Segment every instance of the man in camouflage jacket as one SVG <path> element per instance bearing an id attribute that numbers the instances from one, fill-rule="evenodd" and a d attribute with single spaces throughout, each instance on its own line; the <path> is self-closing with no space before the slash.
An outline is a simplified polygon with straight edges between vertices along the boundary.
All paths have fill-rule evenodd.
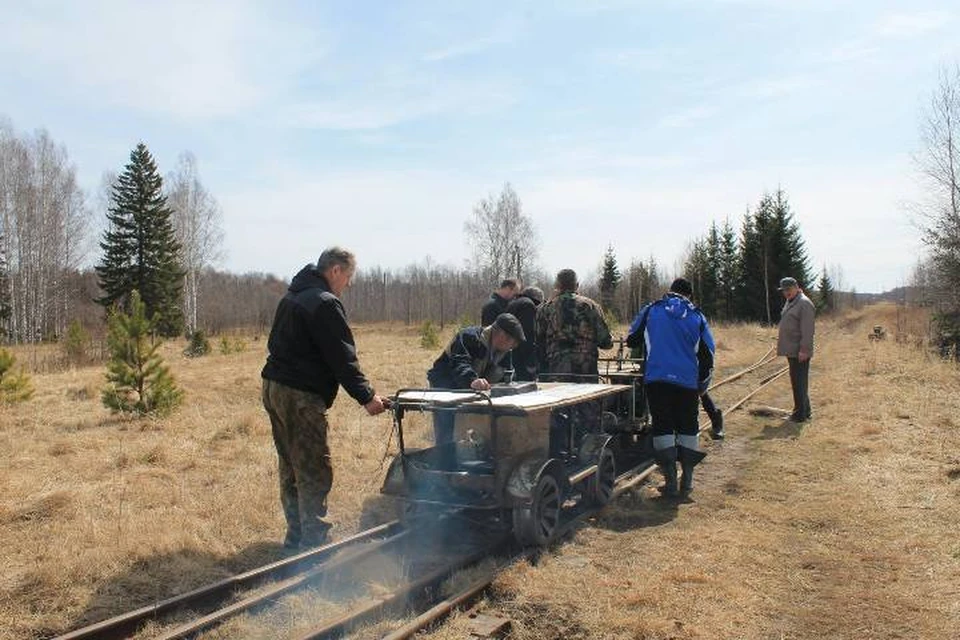
<path id="1" fill-rule="evenodd" d="M 577 294 L 578 284 L 576 273 L 570 269 L 562 269 L 557 275 L 555 285 L 556 295 L 538 308 L 536 322 L 536 342 L 540 372 L 545 381 L 597 382 L 599 348 L 607 349 L 612 347 L 612 337 L 600 306 L 593 300 Z"/>

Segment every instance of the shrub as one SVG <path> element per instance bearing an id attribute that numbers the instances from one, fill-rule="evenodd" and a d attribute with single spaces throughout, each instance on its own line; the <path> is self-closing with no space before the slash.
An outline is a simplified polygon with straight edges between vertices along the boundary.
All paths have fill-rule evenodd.
<path id="1" fill-rule="evenodd" d="M 182 353 L 188 357 L 200 357 L 208 354 L 211 350 L 210 344 L 203 331 L 198 329 L 187 334 L 188 344 Z"/>
<path id="2" fill-rule="evenodd" d="M 231 337 L 227 336 L 221 336 L 219 344 L 219 349 L 221 354 L 226 355 L 233 353 L 240 353 L 246 351 L 246 343 L 244 339 L 238 336 Z"/>
<path id="3" fill-rule="evenodd" d="M 82 325 L 79 320 L 73 320 L 68 327 L 67 333 L 62 343 L 62 347 L 64 355 L 68 363 L 75 365 L 82 365 L 87 359 L 87 351 L 90 340 L 89 334 Z"/>
<path id="4" fill-rule="evenodd" d="M 118 310 L 110 316 L 107 340 L 110 357 L 107 366 L 107 385 L 101 396 L 103 404 L 114 412 L 136 413 L 142 415 L 151 414 L 163 416 L 175 409 L 182 402 L 183 392 L 176 385 L 173 377 L 158 352 L 161 342 L 151 336 L 152 322 L 146 318 L 144 304 L 135 290 L 131 296 L 129 315 Z"/>
<path id="5" fill-rule="evenodd" d="M 13 373 L 13 367 L 16 361 L 15 356 L 5 349 L 0 348 L 0 401 L 11 403 L 24 401 L 32 397 L 34 390 L 29 377 L 23 372 L 22 367 L 17 373 Z"/>
<path id="6" fill-rule="evenodd" d="M 420 346 L 425 349 L 433 349 L 439 346 L 439 333 L 437 328 L 432 321 L 428 320 L 421 324 L 418 331 L 420 336 Z"/>

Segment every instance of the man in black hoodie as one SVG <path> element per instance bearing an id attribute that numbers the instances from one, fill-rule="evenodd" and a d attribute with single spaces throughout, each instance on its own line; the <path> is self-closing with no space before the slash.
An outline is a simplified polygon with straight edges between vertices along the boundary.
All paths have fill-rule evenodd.
<path id="1" fill-rule="evenodd" d="M 372 416 L 384 412 L 386 400 L 375 393 L 359 366 L 353 337 L 339 296 L 349 285 L 356 265 L 353 253 L 333 246 L 322 253 L 316 266 L 308 265 L 297 274 L 278 305 L 268 342 L 268 358 L 262 372 L 262 401 L 271 421 L 273 436 L 278 454 L 281 501 L 287 524 L 284 546 L 306 548 L 324 544 L 331 525 L 324 520 L 327 513 L 326 499 L 332 485 L 333 473 L 327 441 L 327 410 L 332 406 L 340 385 Z"/>
<path id="2" fill-rule="evenodd" d="M 519 295 L 507 304 L 506 311 L 518 319 L 522 327 L 526 340 L 517 346 L 513 352 L 513 362 L 515 370 L 514 381 L 536 381 L 538 369 L 536 347 L 534 340 L 536 332 L 536 317 L 537 309 L 543 301 L 544 295 L 542 290 L 537 287 L 532 286 L 523 289 Z"/>
<path id="3" fill-rule="evenodd" d="M 498 290 L 493 292 L 490 297 L 481 309 L 481 326 L 485 327 L 491 325 L 500 314 L 504 313 L 509 302 L 517 296 L 520 288 L 519 281 L 514 278 L 507 278 L 502 281 Z"/>

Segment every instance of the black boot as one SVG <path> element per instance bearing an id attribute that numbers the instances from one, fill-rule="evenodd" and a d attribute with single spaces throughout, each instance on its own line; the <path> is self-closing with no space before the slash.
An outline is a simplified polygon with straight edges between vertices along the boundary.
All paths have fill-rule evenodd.
<path id="1" fill-rule="evenodd" d="M 678 496 L 677 461 L 677 447 L 668 447 L 670 448 L 655 451 L 655 458 L 659 466 L 664 477 L 665 483 L 660 489 L 661 493 L 664 497 L 672 498 Z"/>
<path id="2" fill-rule="evenodd" d="M 725 436 L 723 418 L 721 409 L 717 408 L 710 416 L 711 424 L 711 431 L 710 435 L 713 440 L 723 440 Z"/>
<path id="3" fill-rule="evenodd" d="M 679 447 L 679 457 L 682 471 L 682 475 L 680 489 L 680 493 L 684 495 L 690 494 L 693 489 L 693 470 L 696 465 L 706 457 L 706 453 L 684 447 Z"/>

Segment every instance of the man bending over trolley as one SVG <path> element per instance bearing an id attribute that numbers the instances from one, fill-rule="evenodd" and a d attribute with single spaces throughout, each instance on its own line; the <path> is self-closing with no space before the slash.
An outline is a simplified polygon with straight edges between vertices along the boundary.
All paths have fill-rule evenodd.
<path id="1" fill-rule="evenodd" d="M 509 312 L 498 315 L 490 326 L 471 326 L 460 330 L 437 359 L 426 375 L 432 388 L 452 389 L 471 389 L 481 391 L 489 390 L 492 383 L 499 382 L 507 377 L 507 371 L 512 371 L 512 361 L 504 368 L 504 358 L 517 346 L 525 341 L 525 336 L 519 320 Z M 439 446 L 453 441 L 454 413 L 445 411 L 435 411 L 434 416 L 435 443 Z"/>
<path id="2" fill-rule="evenodd" d="M 706 390 L 712 375 L 714 358 L 714 341 L 703 313 L 690 301 L 692 286 L 686 279 L 678 278 L 671 285 L 669 292 L 661 299 L 642 308 L 634 328 L 628 336 L 628 346 L 635 347 L 644 344 L 646 348 L 645 374 L 644 381 L 652 423 L 654 454 L 665 478 L 663 496 L 672 498 L 678 496 L 677 477 L 677 462 L 679 458 L 683 473 L 680 492 L 686 495 L 693 490 L 693 467 L 706 456 L 699 449 L 698 407 L 700 393 Z"/>

